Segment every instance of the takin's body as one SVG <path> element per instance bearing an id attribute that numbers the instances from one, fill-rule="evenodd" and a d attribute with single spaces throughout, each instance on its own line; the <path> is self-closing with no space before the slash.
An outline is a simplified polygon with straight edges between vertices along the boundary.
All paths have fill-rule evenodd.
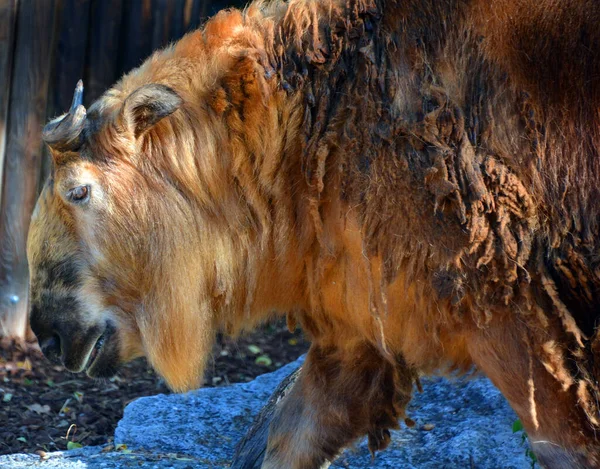
<path id="1" fill-rule="evenodd" d="M 86 114 L 76 103 L 65 119 L 51 122 L 44 131 L 56 164 L 32 220 L 28 249 L 31 271 L 32 326 L 47 354 L 60 354 L 67 367 L 97 375 L 111 374 L 119 363 L 144 353 L 175 390 L 197 387 L 217 329 L 236 334 L 279 311 L 301 325 L 313 342 L 301 376 L 272 421 L 264 468 L 317 468 L 357 437 L 368 433 L 372 450 L 386 447 L 390 429 L 398 425 L 419 374 L 477 366 L 501 389 L 523 421 L 540 461 L 548 467 L 600 467 L 598 384 L 600 373 L 598 217 L 600 73 L 600 7 L 595 1 L 509 0 L 402 0 L 382 2 L 303 0 L 220 13 L 203 28 L 155 55 L 109 90 Z"/>

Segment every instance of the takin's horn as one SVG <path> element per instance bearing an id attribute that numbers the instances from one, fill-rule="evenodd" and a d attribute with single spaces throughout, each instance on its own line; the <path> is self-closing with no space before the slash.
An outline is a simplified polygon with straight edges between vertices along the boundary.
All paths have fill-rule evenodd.
<path id="1" fill-rule="evenodd" d="M 82 140 L 82 131 L 84 127 L 86 116 L 86 108 L 82 105 L 83 89 L 83 85 L 82 80 L 79 80 L 76 86 L 71 106 L 68 113 L 55 119 L 47 124 L 42 131 L 42 138 L 52 149 L 60 151 L 75 151 L 81 146 Z"/>

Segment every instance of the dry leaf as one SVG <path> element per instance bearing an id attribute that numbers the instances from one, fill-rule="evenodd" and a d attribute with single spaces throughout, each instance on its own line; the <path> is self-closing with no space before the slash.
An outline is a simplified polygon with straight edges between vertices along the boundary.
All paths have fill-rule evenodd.
<path id="1" fill-rule="evenodd" d="M 37 413 L 38 414 L 49 414 L 50 412 L 50 407 L 47 405 L 41 405 L 36 403 L 25 407 L 29 410 Z"/>

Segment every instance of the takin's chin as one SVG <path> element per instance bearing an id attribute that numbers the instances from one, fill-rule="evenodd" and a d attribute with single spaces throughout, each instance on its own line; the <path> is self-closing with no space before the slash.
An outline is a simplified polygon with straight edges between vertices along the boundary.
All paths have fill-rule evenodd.
<path id="1" fill-rule="evenodd" d="M 600 2 L 561 3 L 549 0 L 448 1 L 420 0 L 291 0 L 224 12 L 128 74 L 87 110 L 81 105 L 82 85 L 78 85 L 70 112 L 48 123 L 42 135 L 53 156 L 53 168 L 33 215 L 28 243 L 31 287 L 31 326 L 47 356 L 62 361 L 68 369 L 102 377 L 115 373 L 120 363 L 144 354 L 175 391 L 198 387 L 217 331 L 234 335 L 275 314 L 287 314 L 313 342 L 300 376 L 273 416 L 262 468 L 318 469 L 357 438 L 367 434 L 372 451 L 387 447 L 391 429 L 398 427 L 420 374 L 478 368 L 496 384 L 518 414 L 541 463 L 550 468 L 600 468 L 599 426 L 600 204 L 600 116 Z"/>

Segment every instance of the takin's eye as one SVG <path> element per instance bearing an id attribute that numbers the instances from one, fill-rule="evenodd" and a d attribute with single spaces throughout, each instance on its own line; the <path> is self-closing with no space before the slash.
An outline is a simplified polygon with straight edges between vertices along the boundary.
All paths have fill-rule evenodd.
<path id="1" fill-rule="evenodd" d="M 73 203 L 80 204 L 85 202 L 89 199 L 90 191 L 90 187 L 87 185 L 82 185 L 76 187 L 69 190 L 66 195 L 68 200 Z"/>

